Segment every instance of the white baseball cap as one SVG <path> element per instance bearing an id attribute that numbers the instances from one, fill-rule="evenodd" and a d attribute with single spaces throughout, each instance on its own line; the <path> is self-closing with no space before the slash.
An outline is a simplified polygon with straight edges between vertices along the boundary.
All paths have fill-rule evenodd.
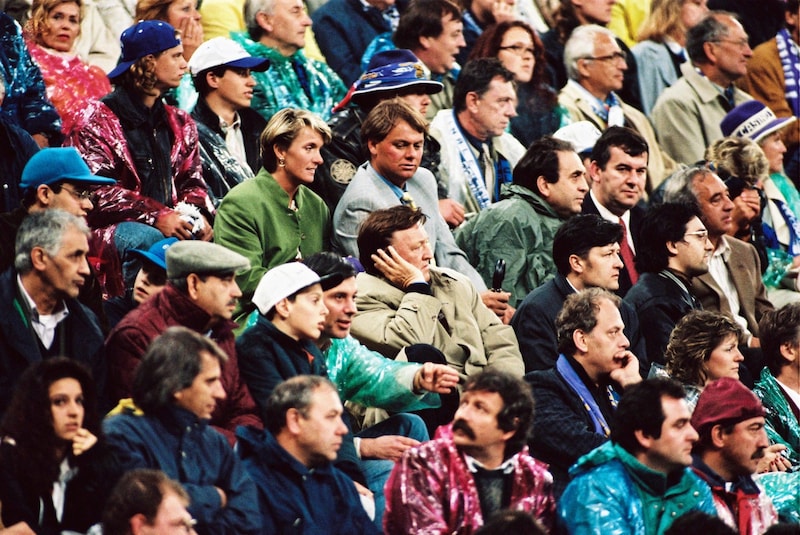
<path id="1" fill-rule="evenodd" d="M 263 275 L 253 295 L 252 302 L 258 309 L 261 314 L 265 315 L 279 302 L 283 299 L 289 297 L 310 286 L 319 283 L 324 291 L 334 287 L 341 283 L 343 279 L 341 274 L 332 274 L 322 277 L 301 262 L 290 262 L 272 268 Z"/>
<path id="2" fill-rule="evenodd" d="M 194 76 L 201 72 L 211 68 L 223 66 L 237 68 L 246 68 L 256 71 L 265 71 L 270 67 L 270 60 L 266 58 L 253 57 L 245 51 L 243 47 L 231 39 L 223 37 L 216 37 L 201 44 L 194 53 L 188 63 L 190 74 Z"/>

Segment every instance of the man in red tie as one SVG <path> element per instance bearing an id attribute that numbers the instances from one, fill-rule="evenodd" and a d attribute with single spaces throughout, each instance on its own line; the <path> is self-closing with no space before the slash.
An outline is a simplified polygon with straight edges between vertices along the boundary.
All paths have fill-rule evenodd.
<path id="1" fill-rule="evenodd" d="M 618 295 L 623 298 L 630 288 L 639 279 L 634 264 L 638 239 L 638 226 L 644 215 L 644 208 L 638 205 L 643 195 L 646 182 L 648 158 L 648 145 L 644 138 L 633 130 L 625 127 L 609 127 L 600 137 L 593 148 L 588 172 L 591 190 L 584 200 L 582 212 L 586 214 L 596 214 L 623 227 L 623 238 L 620 242 L 620 253 L 624 266 L 620 273 Z"/>

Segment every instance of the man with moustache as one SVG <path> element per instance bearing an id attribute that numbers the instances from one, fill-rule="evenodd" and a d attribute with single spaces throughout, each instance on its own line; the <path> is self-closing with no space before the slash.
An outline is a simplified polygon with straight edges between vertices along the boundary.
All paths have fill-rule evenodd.
<path id="1" fill-rule="evenodd" d="M 405 453 L 387 482 L 387 504 L 384 526 L 385 532 L 390 535 L 413 533 L 450 533 L 473 532 L 480 527 L 495 513 L 503 509 L 523 510 L 537 519 L 548 529 L 552 528 L 555 503 L 552 493 L 552 477 L 544 464 L 530 456 L 526 444 L 530 434 L 534 405 L 528 386 L 521 380 L 499 371 L 488 370 L 470 378 L 465 384 L 461 402 L 451 425 L 440 427 L 435 439 Z"/>
<path id="2" fill-rule="evenodd" d="M 111 332 L 106 342 L 112 401 L 131 397 L 135 373 L 147 348 L 156 337 L 172 326 L 182 326 L 209 337 L 218 343 L 227 356 L 221 379 L 227 396 L 219 401 L 210 421 L 211 425 L 226 436 L 232 445 L 235 441 L 234 432 L 239 425 L 261 426 L 254 402 L 240 376 L 233 332 L 235 325 L 231 317 L 241 292 L 235 280 L 236 273 L 249 267 L 248 259 L 220 245 L 196 240 L 186 240 L 171 245 L 166 251 L 167 285 L 163 290 L 127 314 Z"/>
<path id="3" fill-rule="evenodd" d="M 755 484 L 751 476 L 758 471 L 759 461 L 764 458 L 769 442 L 765 429 L 765 409 L 756 395 L 736 379 L 725 377 L 712 382 L 701 393 L 691 419 L 691 425 L 698 431 L 699 439 L 694 446 L 693 469 L 711 488 L 718 516 L 742 535 L 757 535 L 765 532 L 767 528 L 779 520 L 771 499 Z"/>
<path id="4" fill-rule="evenodd" d="M 630 351 L 619 309 L 621 300 L 615 295 L 601 288 L 593 287 L 568 296 L 556 319 L 559 355 L 554 368 L 527 374 L 525 379 L 530 383 L 537 408 L 533 423 L 533 438 L 530 444 L 533 454 L 548 464 L 555 480 L 554 495 L 558 498 L 569 480 L 568 469 L 583 455 L 607 441 L 617 402 L 624 389 L 641 381 L 638 359 Z"/>
<path id="5" fill-rule="evenodd" d="M 692 446 L 699 437 L 690 422 L 691 414 L 685 401 L 686 393 L 680 384 L 670 379 L 657 378 L 647 380 L 626 390 L 619 403 L 609 441 L 581 458 L 570 471 L 572 478 L 559 502 L 558 519 L 562 527 L 571 534 L 606 533 L 634 533 L 663 534 L 676 518 L 695 510 L 714 516 L 715 510 L 709 487 L 690 469 Z"/>
<path id="6" fill-rule="evenodd" d="M 258 503 L 260 511 L 260 533 L 289 533 L 299 529 L 304 533 L 327 533 L 333 535 L 381 534 L 366 514 L 352 481 L 332 464 L 348 430 L 342 419 L 344 410 L 335 386 L 325 378 L 314 375 L 299 375 L 279 384 L 270 394 L 265 407 L 266 430 L 242 428 L 238 431 L 239 443 L 238 454 L 258 489 Z"/>

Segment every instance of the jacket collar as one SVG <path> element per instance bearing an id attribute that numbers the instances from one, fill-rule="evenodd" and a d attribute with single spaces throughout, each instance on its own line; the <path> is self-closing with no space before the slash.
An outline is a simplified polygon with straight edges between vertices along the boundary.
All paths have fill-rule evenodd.
<path id="1" fill-rule="evenodd" d="M 114 113 L 118 118 L 123 129 L 133 128 L 137 128 L 148 122 L 155 124 L 156 121 L 165 119 L 166 115 L 163 102 L 160 98 L 156 99 L 153 107 L 149 109 L 138 99 L 122 86 L 117 86 L 111 93 L 101 99 Z"/>
<path id="2" fill-rule="evenodd" d="M 705 480 L 712 489 L 718 492 L 736 493 L 740 491 L 745 494 L 758 495 L 761 491 L 750 476 L 740 476 L 735 480 L 731 482 L 727 482 L 701 459 L 698 455 L 693 455 L 693 461 L 692 468 L 701 478 Z"/>

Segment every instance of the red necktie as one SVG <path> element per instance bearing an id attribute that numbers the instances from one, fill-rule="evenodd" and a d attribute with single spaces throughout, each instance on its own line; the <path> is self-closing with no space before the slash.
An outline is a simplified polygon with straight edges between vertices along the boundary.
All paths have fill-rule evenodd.
<path id="1" fill-rule="evenodd" d="M 624 266 L 628 273 L 632 284 L 636 284 L 638 278 L 638 274 L 635 268 L 635 256 L 629 245 L 627 237 L 627 228 L 622 218 L 619 218 L 619 223 L 622 227 L 623 233 L 620 245 L 620 253 L 624 262 Z"/>

